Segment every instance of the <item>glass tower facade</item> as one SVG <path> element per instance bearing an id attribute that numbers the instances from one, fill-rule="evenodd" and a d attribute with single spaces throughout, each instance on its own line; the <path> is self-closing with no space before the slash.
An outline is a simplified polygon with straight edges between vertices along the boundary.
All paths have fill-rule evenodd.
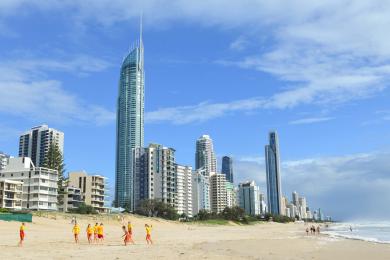
<path id="1" fill-rule="evenodd" d="M 233 162 L 232 158 L 228 156 L 224 156 L 222 159 L 222 172 L 225 176 L 227 181 L 231 183 L 233 183 Z"/>
<path id="2" fill-rule="evenodd" d="M 282 195 L 281 191 L 280 166 L 279 143 L 277 133 L 274 131 L 269 133 L 269 145 L 265 146 L 266 173 L 267 181 L 268 209 L 270 213 L 278 215 L 282 214 L 281 209 L 281 203 Z"/>
<path id="3" fill-rule="evenodd" d="M 134 210 L 134 179 L 132 167 L 132 149 L 144 146 L 144 51 L 142 39 L 142 26 L 139 42 L 133 47 L 125 58 L 121 67 L 119 85 L 119 91 L 117 105 L 116 164 L 115 203 L 117 207 L 121 207 Z"/>

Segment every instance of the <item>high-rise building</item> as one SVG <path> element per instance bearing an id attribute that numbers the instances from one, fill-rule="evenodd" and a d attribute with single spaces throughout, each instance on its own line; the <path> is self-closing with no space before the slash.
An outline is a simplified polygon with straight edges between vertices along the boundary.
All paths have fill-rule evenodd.
<path id="1" fill-rule="evenodd" d="M 261 214 L 261 210 L 260 208 L 261 204 L 260 197 L 260 190 L 259 188 L 254 181 L 249 182 L 239 183 L 239 206 L 243 209 L 244 209 L 246 214 L 251 215 L 257 215 Z"/>
<path id="2" fill-rule="evenodd" d="M 85 204 L 93 207 L 97 211 L 101 213 L 108 212 L 108 208 L 106 207 L 106 203 L 107 191 L 108 191 L 106 182 L 107 178 L 100 175 L 90 175 L 83 171 L 78 172 L 70 172 L 68 182 L 69 187 L 75 187 L 81 189 L 81 196 L 82 200 Z"/>
<path id="3" fill-rule="evenodd" d="M 58 180 L 58 171 L 49 169 L 42 167 L 35 167 L 30 158 L 26 157 L 20 157 L 18 158 L 10 158 L 8 164 L 4 169 L 0 171 L 0 179 L 3 180 L 19 181 L 23 183 L 22 204 L 22 209 L 33 210 L 57 210 Z"/>
<path id="4" fill-rule="evenodd" d="M 64 143 L 64 133 L 55 129 L 47 127 L 49 125 L 42 125 L 40 126 L 34 127 L 30 130 L 24 133 L 20 136 L 19 147 L 19 157 L 30 157 L 33 163 L 37 167 L 42 167 L 49 151 L 49 149 L 52 144 L 56 144 L 63 155 Z"/>
<path id="5" fill-rule="evenodd" d="M 8 161 L 10 157 L 9 155 L 4 153 L 0 151 L 0 170 L 4 169 L 8 163 Z"/>
<path id="6" fill-rule="evenodd" d="M 179 215 L 184 214 L 188 217 L 193 217 L 192 208 L 192 167 L 188 166 L 184 166 L 176 164 L 175 166 L 176 172 L 176 200 L 175 207 Z"/>
<path id="7" fill-rule="evenodd" d="M 299 207 L 300 217 L 303 219 L 307 219 L 307 205 L 306 198 L 304 197 L 299 197 Z"/>
<path id="8" fill-rule="evenodd" d="M 226 156 L 225 155 L 222 159 L 222 173 L 225 174 L 226 180 L 231 183 L 233 183 L 233 161 L 232 157 Z"/>
<path id="9" fill-rule="evenodd" d="M 227 181 L 226 183 L 227 201 L 227 207 L 231 207 L 230 208 L 237 206 L 237 192 L 236 188 L 233 183 Z"/>
<path id="10" fill-rule="evenodd" d="M 209 135 L 202 135 L 197 141 L 196 143 L 195 168 L 197 170 L 204 168 L 206 172 L 209 177 L 212 172 L 216 173 L 217 166 L 216 159 L 213 146 L 213 142 Z"/>
<path id="11" fill-rule="evenodd" d="M 211 207 L 210 206 L 210 178 L 207 172 L 203 169 L 199 169 L 193 173 L 192 192 L 193 215 L 197 215 L 201 209 L 202 210 L 210 211 Z"/>
<path id="12" fill-rule="evenodd" d="M 217 213 L 217 214 L 223 211 L 227 206 L 227 198 L 226 181 L 225 176 L 224 174 L 216 173 L 211 173 L 210 178 L 210 183 L 211 211 Z"/>
<path id="13" fill-rule="evenodd" d="M 175 207 L 176 205 L 176 181 L 175 150 L 172 148 L 165 147 L 159 144 L 151 144 L 146 148 L 142 148 L 140 147 L 133 149 L 133 157 L 132 155 L 134 178 L 134 197 L 133 208 L 129 208 L 132 210 L 136 210 L 142 200 L 152 199 L 156 199 Z"/>
<path id="14" fill-rule="evenodd" d="M 297 192 L 295 190 L 292 194 L 292 203 L 296 206 L 298 207 L 299 205 L 299 196 Z"/>
<path id="15" fill-rule="evenodd" d="M 123 61 L 120 72 L 119 89 L 117 104 L 117 119 L 116 142 L 116 171 L 115 194 L 115 204 L 119 207 L 127 207 L 134 208 L 134 193 L 133 189 L 134 183 L 134 175 L 132 171 L 133 167 L 131 162 L 132 156 L 132 149 L 144 146 L 144 49 L 142 39 L 142 22 L 141 20 L 140 36 L 139 40 L 136 44 L 130 51 Z"/>
<path id="16" fill-rule="evenodd" d="M 267 190 L 268 208 L 269 212 L 273 214 L 278 215 L 282 214 L 281 209 L 281 199 L 282 195 L 281 188 L 280 158 L 278 136 L 275 130 L 269 134 L 269 145 L 265 145 L 265 153 L 267 185 Z"/>

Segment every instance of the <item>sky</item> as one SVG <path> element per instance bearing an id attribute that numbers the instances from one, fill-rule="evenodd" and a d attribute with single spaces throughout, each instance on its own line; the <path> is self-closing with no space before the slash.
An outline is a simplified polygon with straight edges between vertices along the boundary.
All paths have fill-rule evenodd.
<path id="1" fill-rule="evenodd" d="M 145 144 L 156 142 L 176 149 L 176 162 L 194 166 L 195 142 L 202 134 L 210 134 L 221 168 L 220 158 L 225 155 L 233 155 L 235 182 L 254 180 L 266 194 L 264 151 L 270 129 L 279 133 L 282 169 L 282 192 L 291 199 L 291 193 L 295 191 L 306 197 L 312 209 L 320 208 L 328 215 L 340 220 L 369 219 L 385 219 L 390 217 L 390 91 L 389 87 L 390 69 L 390 2 L 377 0 L 357 1 L 337 0 L 317 1 L 247 0 L 243 1 L 125 0 L 44 1 L 2 0 L 0 4 L 0 150 L 17 157 L 19 135 L 34 126 L 45 123 L 66 133 L 64 154 L 67 171 L 84 170 L 109 177 L 110 187 L 114 187 L 116 102 L 120 67 L 123 58 L 139 36 L 139 15 L 143 12 L 145 57 Z"/>

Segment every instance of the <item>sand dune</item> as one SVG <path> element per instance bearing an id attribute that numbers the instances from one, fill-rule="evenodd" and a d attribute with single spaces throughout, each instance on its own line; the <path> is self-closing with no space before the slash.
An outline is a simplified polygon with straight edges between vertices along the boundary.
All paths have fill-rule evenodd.
<path id="1" fill-rule="evenodd" d="M 340 239 L 332 239 L 326 236 L 305 236 L 303 224 L 284 224 L 268 223 L 246 226 L 237 225 L 219 226 L 213 226 L 194 224 L 185 224 L 161 220 L 131 216 L 126 216 L 126 221 L 131 220 L 134 227 L 134 238 L 136 245 L 123 246 L 121 224 L 115 217 L 103 217 L 95 218 L 77 216 L 82 230 L 80 238 L 80 244 L 76 245 L 73 241 L 71 219 L 69 215 L 51 214 L 45 217 L 33 217 L 33 223 L 27 223 L 25 244 L 23 248 L 17 248 L 19 223 L 15 222 L 0 222 L 0 259 L 106 259 L 213 259 L 354 259 L 390 259 L 390 245 Z M 103 245 L 88 245 L 85 233 L 85 229 L 88 223 L 92 224 L 97 221 L 105 224 L 106 239 Z M 152 237 L 155 243 L 152 247 L 145 244 L 145 222 L 153 225 Z"/>

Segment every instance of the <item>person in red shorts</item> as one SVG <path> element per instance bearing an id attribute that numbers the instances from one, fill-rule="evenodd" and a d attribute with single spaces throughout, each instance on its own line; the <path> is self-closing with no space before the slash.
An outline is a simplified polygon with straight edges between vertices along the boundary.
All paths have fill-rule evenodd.
<path id="1" fill-rule="evenodd" d="M 146 234 L 146 238 L 147 244 L 153 244 L 151 237 L 151 235 L 152 225 L 149 226 L 148 224 L 145 224 Z"/>
<path id="2" fill-rule="evenodd" d="M 104 230 L 103 223 L 101 223 L 99 227 L 98 225 L 98 240 L 101 242 L 103 242 L 104 238 Z"/>
<path id="3" fill-rule="evenodd" d="M 131 240 L 131 236 L 129 232 L 127 231 L 125 226 L 122 226 L 122 231 L 123 229 L 124 235 L 121 237 L 124 238 L 124 245 L 127 246 L 127 245 L 130 241 Z"/>
<path id="4" fill-rule="evenodd" d="M 20 233 L 19 231 L 20 235 L 20 240 L 19 245 L 20 247 L 23 246 L 23 242 L 25 237 L 25 223 L 22 223 L 21 227 L 20 225 Z"/>

